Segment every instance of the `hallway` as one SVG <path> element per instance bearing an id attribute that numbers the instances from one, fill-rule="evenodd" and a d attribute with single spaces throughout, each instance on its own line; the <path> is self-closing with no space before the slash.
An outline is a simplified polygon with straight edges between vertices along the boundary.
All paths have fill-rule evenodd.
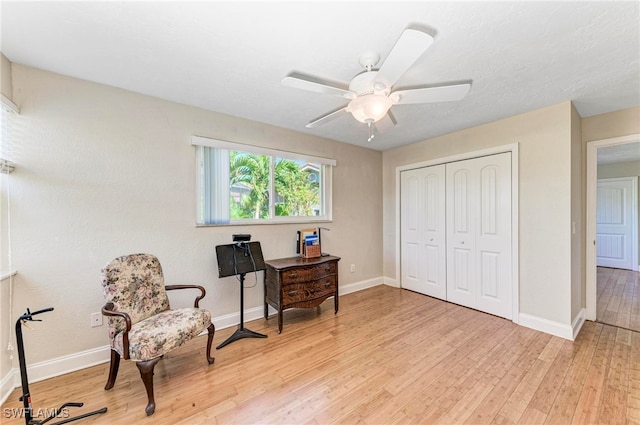
<path id="1" fill-rule="evenodd" d="M 598 322 L 633 330 L 640 332 L 640 273 L 634 271 L 602 267 L 597 267 L 597 309 L 596 316 Z"/>

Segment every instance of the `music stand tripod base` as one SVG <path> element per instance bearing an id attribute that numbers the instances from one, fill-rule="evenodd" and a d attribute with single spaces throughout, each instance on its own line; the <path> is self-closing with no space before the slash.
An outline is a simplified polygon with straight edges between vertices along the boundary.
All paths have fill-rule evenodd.
<path id="1" fill-rule="evenodd" d="M 267 338 L 267 335 L 262 334 L 249 330 L 244 327 L 244 295 L 243 297 L 244 289 L 245 273 L 241 273 L 239 277 L 240 277 L 240 322 L 236 331 L 228 338 L 222 343 L 215 348 L 220 349 L 229 344 L 237 340 L 244 338 Z"/>
<path id="2" fill-rule="evenodd" d="M 238 324 L 238 329 L 228 338 L 222 343 L 215 348 L 220 349 L 229 344 L 237 340 L 244 338 L 267 338 L 267 335 L 261 334 L 250 330 L 245 328 Z"/>

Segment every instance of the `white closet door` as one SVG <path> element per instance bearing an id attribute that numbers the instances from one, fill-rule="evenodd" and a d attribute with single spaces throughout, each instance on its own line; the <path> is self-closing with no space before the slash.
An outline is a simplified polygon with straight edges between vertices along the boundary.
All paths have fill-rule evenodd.
<path id="1" fill-rule="evenodd" d="M 596 260 L 598 266 L 635 270 L 632 253 L 634 233 L 634 202 L 636 198 L 632 195 L 636 192 L 634 181 L 638 177 L 629 177 L 627 178 L 599 179 L 597 185 L 596 240 Z"/>
<path id="2" fill-rule="evenodd" d="M 447 268 L 447 300 L 506 318 L 512 319 L 511 240 L 511 153 L 505 153 L 446 164 Z"/>
<path id="3" fill-rule="evenodd" d="M 446 260 L 445 239 L 446 235 L 445 216 L 445 165 L 440 165 L 412 170 L 402 171 L 401 177 L 401 287 L 441 299 L 446 299 Z"/>

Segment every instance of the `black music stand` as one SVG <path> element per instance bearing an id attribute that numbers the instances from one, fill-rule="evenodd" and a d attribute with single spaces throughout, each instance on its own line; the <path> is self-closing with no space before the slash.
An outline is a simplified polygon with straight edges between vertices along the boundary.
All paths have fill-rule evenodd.
<path id="1" fill-rule="evenodd" d="M 34 419 L 28 380 L 22 332 L 22 323 L 28 321 L 42 321 L 39 319 L 34 319 L 33 316 L 54 310 L 53 306 L 38 311 L 32 312 L 27 308 L 26 313 L 20 316 L 17 321 L 15 327 L 19 358 L 23 394 L 19 400 L 23 402 L 25 423 L 27 425 L 41 425 L 46 423 L 55 418 L 63 418 L 61 420 L 48 425 L 60 425 L 107 412 L 107 408 L 105 407 L 97 410 L 72 417 L 68 417 L 67 407 L 83 407 L 83 402 L 66 402 L 50 414 L 47 418 L 40 420 Z"/>
<path id="2" fill-rule="evenodd" d="M 267 335 L 262 334 L 249 330 L 244 327 L 244 287 L 245 275 L 251 272 L 255 272 L 266 269 L 261 249 L 260 242 L 250 242 L 244 241 L 226 245 L 216 246 L 216 252 L 218 264 L 219 277 L 239 276 L 240 286 L 240 322 L 236 331 L 222 343 L 215 348 L 220 349 L 232 342 L 244 338 L 267 338 Z"/>

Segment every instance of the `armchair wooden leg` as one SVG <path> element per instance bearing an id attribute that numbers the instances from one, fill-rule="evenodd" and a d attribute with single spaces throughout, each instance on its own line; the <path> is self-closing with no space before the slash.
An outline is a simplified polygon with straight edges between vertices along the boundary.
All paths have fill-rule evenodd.
<path id="1" fill-rule="evenodd" d="M 115 383 L 119 368 L 120 360 L 120 354 L 116 351 L 112 349 L 111 354 L 110 369 L 108 379 L 104 389 L 108 390 L 112 389 Z"/>
<path id="2" fill-rule="evenodd" d="M 153 374 L 154 368 L 161 358 L 162 357 L 158 357 L 147 361 L 140 361 L 136 363 L 138 368 L 146 390 L 148 398 L 148 404 L 145 409 L 147 416 L 151 416 L 155 410 L 155 405 L 153 383 Z"/>
<path id="3" fill-rule="evenodd" d="M 213 338 L 214 338 L 215 330 L 213 323 L 208 327 L 208 337 L 206 351 L 206 355 L 209 366 L 210 365 L 214 363 L 215 358 L 211 356 L 211 350 Z"/>

